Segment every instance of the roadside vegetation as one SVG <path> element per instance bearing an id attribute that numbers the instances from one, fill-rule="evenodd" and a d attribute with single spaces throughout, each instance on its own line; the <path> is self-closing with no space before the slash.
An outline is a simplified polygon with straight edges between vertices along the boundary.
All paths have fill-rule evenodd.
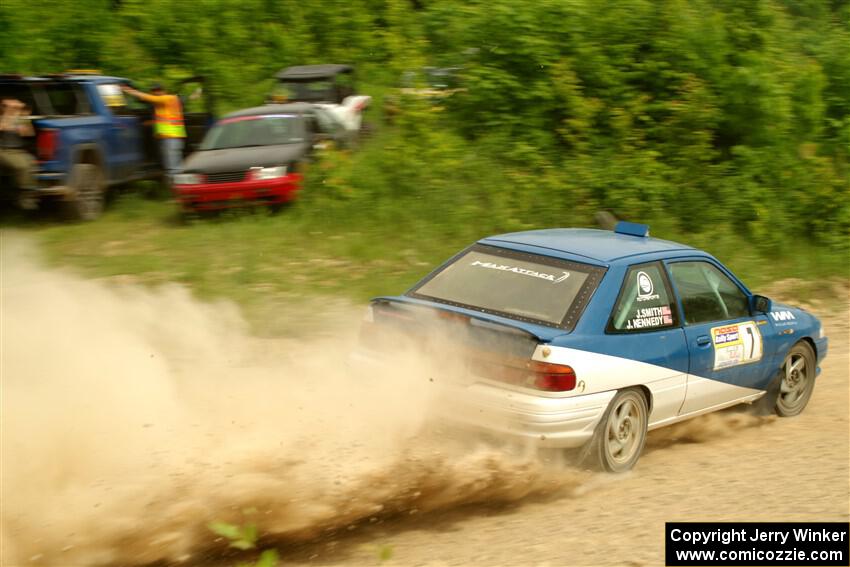
<path id="1" fill-rule="evenodd" d="M 34 73 L 89 67 L 132 78 L 144 86 L 156 79 L 171 81 L 196 73 L 207 75 L 220 112 L 261 103 L 278 69 L 300 63 L 347 62 L 357 65 L 360 90 L 375 97 L 367 118 L 372 131 L 354 151 L 330 150 L 311 165 L 302 200 L 280 214 L 240 213 L 179 224 L 172 203 L 123 193 L 99 222 L 78 225 L 6 221 L 39 233 L 52 262 L 79 267 L 90 275 L 153 283 L 176 281 L 188 284 L 202 296 L 234 298 L 258 322 L 272 305 L 324 294 L 361 301 L 374 294 L 399 292 L 468 242 L 493 233 L 557 226 L 594 226 L 594 213 L 606 209 L 621 218 L 651 224 L 652 235 L 677 240 L 712 251 L 756 288 L 776 279 L 848 276 L 850 249 L 850 3 L 839 1 L 676 0 L 485 2 L 347 0 L 343 2 L 175 0 L 80 1 L 36 8 L 20 0 L 0 3 L 0 70 Z M 391 122 L 383 114 L 383 98 L 399 85 L 404 72 L 427 65 L 455 66 L 463 89 L 439 103 L 414 96 L 402 97 Z M 277 333 L 273 325 L 260 326 L 259 332 Z"/>

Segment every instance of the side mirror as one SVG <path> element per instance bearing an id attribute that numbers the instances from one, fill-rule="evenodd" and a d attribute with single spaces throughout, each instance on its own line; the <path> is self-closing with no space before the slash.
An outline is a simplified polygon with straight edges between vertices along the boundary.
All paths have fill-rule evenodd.
<path id="1" fill-rule="evenodd" d="M 764 296 L 758 295 L 754 295 L 750 297 L 750 310 L 752 314 L 762 313 L 766 314 L 770 312 L 772 307 L 772 303 L 770 299 Z"/>

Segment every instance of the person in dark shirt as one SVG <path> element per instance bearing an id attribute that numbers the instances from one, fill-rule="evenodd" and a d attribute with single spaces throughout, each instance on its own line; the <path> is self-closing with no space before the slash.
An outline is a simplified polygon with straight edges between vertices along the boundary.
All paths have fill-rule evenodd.
<path id="1" fill-rule="evenodd" d="M 2 103 L 2 114 L 0 114 L 0 167 L 11 170 L 19 189 L 30 189 L 35 187 L 35 180 L 33 174 L 34 159 L 24 148 L 24 142 L 23 137 L 30 137 L 34 135 L 32 125 L 28 118 L 29 110 L 25 104 L 18 100 L 11 98 L 3 98 Z"/>

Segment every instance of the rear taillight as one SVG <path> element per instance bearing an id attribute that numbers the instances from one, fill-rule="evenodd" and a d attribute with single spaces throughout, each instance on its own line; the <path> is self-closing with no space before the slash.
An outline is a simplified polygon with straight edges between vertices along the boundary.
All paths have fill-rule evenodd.
<path id="1" fill-rule="evenodd" d="M 529 368 L 534 374 L 533 387 L 540 390 L 558 392 L 574 390 L 576 386 L 576 375 L 572 367 L 565 365 L 541 362 L 537 361 L 533 361 L 529 364 Z"/>
<path id="2" fill-rule="evenodd" d="M 38 131 L 37 142 L 37 153 L 39 161 L 49 161 L 53 160 L 58 146 L 59 139 L 58 130 L 52 129 L 43 129 Z"/>
<path id="3" fill-rule="evenodd" d="M 575 372 L 571 366 L 535 361 L 525 362 L 515 359 L 503 359 L 496 361 L 490 361 L 473 356 L 470 365 L 470 370 L 475 374 L 489 379 L 544 391 L 557 392 L 569 391 L 575 389 L 577 381 Z"/>

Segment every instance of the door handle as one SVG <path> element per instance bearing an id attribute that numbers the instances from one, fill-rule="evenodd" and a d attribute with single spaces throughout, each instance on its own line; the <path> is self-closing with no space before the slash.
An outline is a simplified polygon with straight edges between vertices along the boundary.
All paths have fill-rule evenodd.
<path id="1" fill-rule="evenodd" d="M 709 345 L 711 344 L 711 340 L 709 336 L 705 335 L 701 335 L 696 338 L 696 342 L 698 346 L 704 347 Z"/>

